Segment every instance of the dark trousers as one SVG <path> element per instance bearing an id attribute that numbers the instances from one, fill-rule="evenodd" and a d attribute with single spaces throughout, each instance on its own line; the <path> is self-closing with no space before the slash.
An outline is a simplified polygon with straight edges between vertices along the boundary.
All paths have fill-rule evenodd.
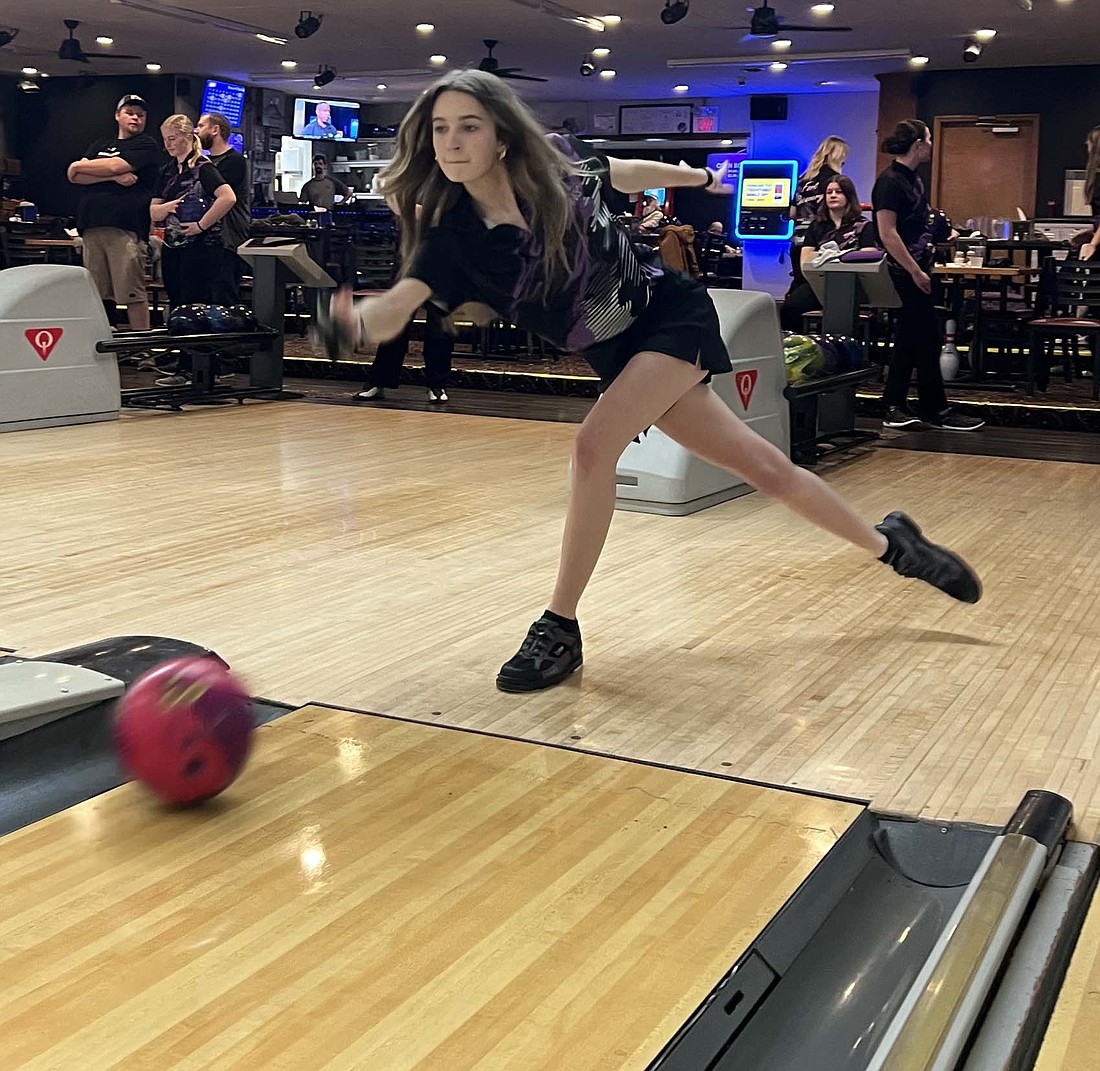
<path id="1" fill-rule="evenodd" d="M 786 295 L 780 310 L 780 322 L 783 329 L 798 333 L 803 330 L 803 317 L 806 312 L 821 310 L 822 304 L 809 282 L 804 281 L 800 283 L 793 283 Z"/>
<path id="2" fill-rule="evenodd" d="M 163 249 L 161 267 L 169 312 L 180 305 L 215 303 L 213 282 L 216 256 L 220 248 L 198 243 L 194 243 L 174 249 L 166 245 Z M 189 374 L 194 370 L 191 353 L 180 353 L 178 360 L 179 371 Z M 213 376 L 218 374 L 218 361 L 216 355 L 211 361 Z"/>
<path id="3" fill-rule="evenodd" d="M 916 368 L 918 388 L 918 415 L 926 418 L 940 415 L 948 406 L 939 360 L 942 344 L 940 323 L 932 296 L 921 291 L 908 274 L 891 271 L 891 278 L 903 303 L 896 313 L 893 345 L 883 400 L 887 408 L 903 408 L 906 403 L 912 372 Z"/>
<path id="4" fill-rule="evenodd" d="M 211 283 L 212 303 L 228 306 L 234 305 L 240 302 L 240 281 L 244 263 L 234 249 L 223 246 L 210 251 Z"/>
<path id="5" fill-rule="evenodd" d="M 425 365 L 425 377 L 427 388 L 438 391 L 445 387 L 451 371 L 451 358 L 453 350 L 453 337 L 444 329 L 442 315 L 432 306 L 428 306 L 423 349 Z M 399 385 L 400 373 L 408 348 L 412 324 L 411 319 L 401 334 L 395 338 L 379 345 L 376 355 L 367 373 L 367 387 L 395 388 Z"/>

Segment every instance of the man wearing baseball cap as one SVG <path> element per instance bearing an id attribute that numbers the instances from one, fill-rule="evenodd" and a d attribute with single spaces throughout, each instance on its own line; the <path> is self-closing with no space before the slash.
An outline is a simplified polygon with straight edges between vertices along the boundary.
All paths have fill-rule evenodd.
<path id="1" fill-rule="evenodd" d="M 165 158 L 161 145 L 145 132 L 147 104 L 140 96 L 129 94 L 122 97 L 116 108 L 117 135 L 92 142 L 83 157 L 68 166 L 68 181 L 83 187 L 77 213 L 77 227 L 83 238 L 83 260 L 103 299 L 126 307 L 131 330 L 149 329 L 149 309 L 145 278 L 145 247 L 150 232 L 150 203 L 153 184 Z"/>

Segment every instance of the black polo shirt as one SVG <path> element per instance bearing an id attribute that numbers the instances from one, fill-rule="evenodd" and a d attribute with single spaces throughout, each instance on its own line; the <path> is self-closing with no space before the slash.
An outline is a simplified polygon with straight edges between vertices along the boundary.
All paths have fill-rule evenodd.
<path id="1" fill-rule="evenodd" d="M 922 260 L 930 248 L 929 204 L 926 197 L 923 182 L 917 173 L 895 161 L 879 175 L 872 192 L 872 204 L 874 211 L 885 210 L 893 211 L 897 216 L 896 228 L 901 239 L 916 261 L 923 266 Z"/>

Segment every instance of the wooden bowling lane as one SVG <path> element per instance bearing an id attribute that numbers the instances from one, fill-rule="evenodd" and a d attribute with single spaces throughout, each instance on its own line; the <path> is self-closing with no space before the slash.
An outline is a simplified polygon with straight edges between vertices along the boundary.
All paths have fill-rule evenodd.
<path id="1" fill-rule="evenodd" d="M 1094 1071 L 1100 1064 L 1097 1052 L 1097 1039 L 1100 1034 L 1100 897 L 1094 899 L 1078 940 L 1040 1051 L 1033 1071 Z"/>
<path id="2" fill-rule="evenodd" d="M 256 750 L 242 777 L 220 800 L 196 812 L 163 811 L 132 783 L 0 840 L 0 1065 L 7 1071 L 134 1069 L 345 1069 L 349 1071 L 642 1070 L 862 810 L 853 804 L 458 730 L 308 706 L 258 730 Z"/>

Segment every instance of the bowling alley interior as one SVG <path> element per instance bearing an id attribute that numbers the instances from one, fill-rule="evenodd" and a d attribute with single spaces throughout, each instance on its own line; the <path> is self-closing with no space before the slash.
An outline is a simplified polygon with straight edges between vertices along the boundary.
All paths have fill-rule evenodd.
<path id="1" fill-rule="evenodd" d="M 1100 477 L 1100 12 L 1093 0 L 834 0 L 605 0 L 612 12 L 580 0 L 322 1 L 6 0 L 0 22 L 0 1071 L 1093 1071 L 1100 1020 Z"/>

